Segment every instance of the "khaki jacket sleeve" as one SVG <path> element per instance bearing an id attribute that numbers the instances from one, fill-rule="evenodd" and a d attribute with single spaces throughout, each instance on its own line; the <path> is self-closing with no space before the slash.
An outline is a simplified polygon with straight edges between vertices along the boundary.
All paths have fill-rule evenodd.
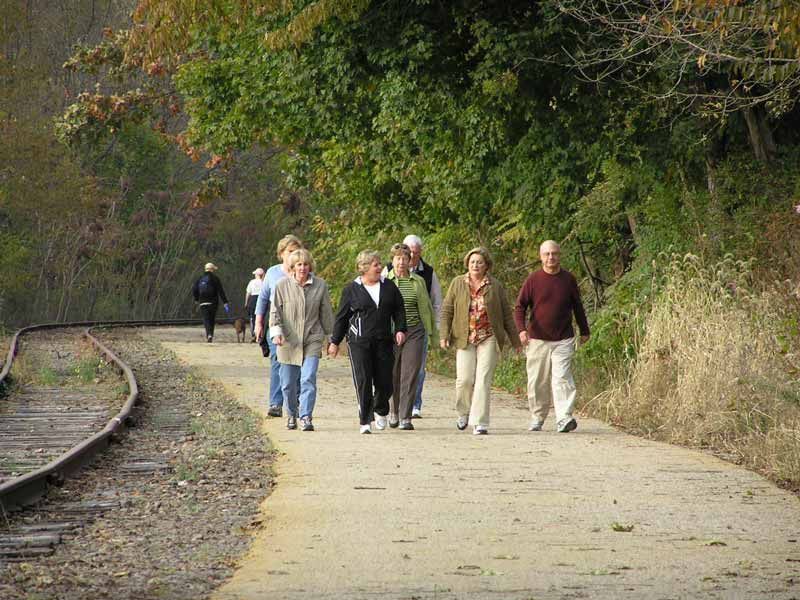
<path id="1" fill-rule="evenodd" d="M 505 288 L 500 283 L 499 285 L 500 298 L 503 320 L 503 326 L 511 344 L 513 347 L 517 348 L 521 347 L 521 343 L 519 339 L 519 334 L 514 316 L 514 312 L 509 301 Z"/>
<path id="2" fill-rule="evenodd" d="M 330 298 L 330 292 L 326 283 L 323 288 L 320 309 L 320 321 L 323 330 L 326 336 L 330 336 L 332 334 L 334 323 L 334 315 Z"/>
<path id="3" fill-rule="evenodd" d="M 271 303 L 269 311 L 269 338 L 271 339 L 277 336 L 284 336 L 284 327 L 282 306 L 284 301 L 283 295 L 284 287 L 278 286 L 275 291 L 274 301 Z"/>
<path id="4" fill-rule="evenodd" d="M 455 290 L 456 279 L 454 278 L 451 282 L 446 295 L 443 301 L 441 309 L 441 317 L 439 335 L 441 340 L 450 340 L 454 310 Z"/>

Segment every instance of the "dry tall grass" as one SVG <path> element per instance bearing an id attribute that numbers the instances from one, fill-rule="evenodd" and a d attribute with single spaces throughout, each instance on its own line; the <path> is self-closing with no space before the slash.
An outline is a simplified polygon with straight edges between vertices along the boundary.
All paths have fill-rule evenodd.
<path id="1" fill-rule="evenodd" d="M 727 260 L 708 267 L 697 256 L 672 257 L 660 293 L 645 321 L 644 333 L 624 381 L 593 399 L 587 406 L 588 411 L 635 432 L 674 443 L 711 448 L 784 484 L 800 486 L 800 386 L 798 382 L 798 346 L 797 337 L 798 303 L 788 282 L 775 284 L 759 292 L 747 278 L 753 271 L 750 264 Z"/>

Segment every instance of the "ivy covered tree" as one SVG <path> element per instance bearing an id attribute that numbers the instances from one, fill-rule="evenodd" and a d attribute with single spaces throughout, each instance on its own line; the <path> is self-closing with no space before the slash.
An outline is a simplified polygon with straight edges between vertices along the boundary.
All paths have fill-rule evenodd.
<path id="1" fill-rule="evenodd" d="M 597 97 L 595 86 L 579 81 L 557 57 L 561 48 L 575 47 L 576 40 L 551 2 L 300 2 L 290 3 L 192 2 L 193 11 L 179 2 L 141 1 L 120 62 L 148 71 L 170 70 L 189 119 L 178 139 L 190 153 L 203 149 L 219 157 L 254 143 L 275 144 L 285 149 L 285 166 L 291 185 L 314 193 L 316 207 L 348 207 L 347 218 L 399 222 L 411 220 L 431 229 L 456 222 L 522 241 L 533 229 L 549 237 L 566 237 L 571 229 L 571 209 L 590 176 L 609 158 L 629 159 L 640 151 L 639 136 L 650 132 L 631 124 L 653 120 L 652 110 L 636 107 L 634 97 L 606 87 Z M 114 116 L 93 106 L 83 107 L 81 129 L 95 116 L 110 123 Z"/>
<path id="2" fill-rule="evenodd" d="M 462 2 L 335 0 L 240 2 L 224 0 L 140 0 L 131 29 L 101 53 L 88 47 L 79 63 L 106 62 L 138 74 L 137 98 L 116 91 L 117 104 L 101 93 L 84 97 L 62 123 L 72 135 L 114 126 L 120 112 L 135 112 L 160 123 L 174 106 L 173 125 L 161 128 L 193 158 L 207 152 L 210 168 L 225 167 L 237 152 L 257 144 L 279 149 L 287 187 L 306 197 L 321 245 L 360 230 L 362 239 L 409 225 L 433 234 L 440 260 L 448 261 L 454 243 L 464 245 L 464 237 L 492 245 L 512 262 L 510 276 L 531 266 L 538 240 L 552 237 L 575 245 L 569 255 L 582 257 L 578 268 L 603 289 L 628 270 L 645 231 L 663 231 L 662 245 L 688 240 L 686 213 L 679 196 L 705 187 L 714 196 L 717 163 L 744 140 L 758 141 L 765 157 L 774 154 L 773 120 L 792 120 L 795 111 L 783 91 L 790 89 L 794 20 L 787 3 L 771 3 L 767 13 L 737 2 L 629 3 L 568 0 L 518 1 L 466 0 Z M 750 69 L 726 56 L 737 42 L 744 62 L 749 47 L 758 66 Z M 729 94 L 737 86 L 732 103 L 714 116 L 711 94 Z M 769 60 L 788 65 L 769 83 Z M 766 22 L 778 23 L 780 35 L 763 30 Z M 335 263 L 335 243 L 326 258 Z"/>

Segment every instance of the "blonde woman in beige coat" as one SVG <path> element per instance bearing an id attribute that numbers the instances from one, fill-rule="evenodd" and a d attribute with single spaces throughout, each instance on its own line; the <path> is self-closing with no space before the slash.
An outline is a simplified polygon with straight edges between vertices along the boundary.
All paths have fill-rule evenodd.
<path id="1" fill-rule="evenodd" d="M 316 397 L 316 377 L 325 337 L 331 335 L 334 319 L 327 283 L 316 275 L 311 275 L 314 267 L 312 254 L 307 249 L 299 249 L 292 252 L 289 258 L 290 276 L 278 281 L 270 309 L 269 334 L 277 349 L 277 359 L 280 364 L 280 379 L 284 402 L 288 411 L 287 429 L 296 429 L 299 415 L 302 431 L 314 431 L 313 414 Z M 298 398 L 298 379 L 299 383 L 299 403 Z"/>
<path id="2" fill-rule="evenodd" d="M 493 262 L 486 248 L 478 247 L 469 251 L 463 259 L 468 273 L 456 277 L 452 280 L 442 306 L 441 317 L 441 348 L 449 348 L 452 344 L 456 349 L 456 395 L 457 427 L 462 431 L 471 422 L 474 427 L 473 434 L 480 435 L 488 433 L 490 410 L 490 389 L 501 349 L 509 342 L 517 349 L 521 346 L 513 316 L 512 309 L 502 284 L 489 274 Z"/>

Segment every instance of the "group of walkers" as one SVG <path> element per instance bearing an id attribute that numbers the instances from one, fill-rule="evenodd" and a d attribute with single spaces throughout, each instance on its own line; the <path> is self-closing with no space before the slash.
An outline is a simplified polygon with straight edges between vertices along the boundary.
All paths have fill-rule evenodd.
<path id="1" fill-rule="evenodd" d="M 503 284 L 491 275 L 493 261 L 484 247 L 472 248 L 464 257 L 465 273 L 453 278 L 444 297 L 434 269 L 422 260 L 422 240 L 412 234 L 390 248 L 391 263 L 384 264 L 379 253 L 365 249 L 356 258 L 357 276 L 344 287 L 335 315 L 327 283 L 314 273 L 314 258 L 297 237 L 287 234 L 277 245 L 279 263 L 266 270 L 256 269 L 246 292 L 253 340 L 267 339 L 271 364 L 268 416 L 281 417 L 287 412 L 287 428 L 314 431 L 313 414 L 317 392 L 316 377 L 325 340 L 329 338 L 326 354 L 335 358 L 345 337 L 359 409 L 359 432 L 367 434 L 387 427 L 413 431 L 412 419 L 422 417 L 422 394 L 428 349 L 433 344 L 456 350 L 456 426 L 461 431 L 471 425 L 476 436 L 488 433 L 490 422 L 490 390 L 501 350 L 508 345 L 526 352 L 527 390 L 531 419 L 528 430 L 541 431 L 551 404 L 555 407 L 557 432 L 569 432 L 578 426 L 573 414 L 576 392 L 571 366 L 575 350 L 574 315 L 583 343 L 589 338 L 589 328 L 575 276 L 560 267 L 560 246 L 550 239 L 540 246 L 541 269 L 530 274 L 522 285 L 513 309 Z M 193 291 L 204 313 L 217 310 L 216 302 L 203 303 L 198 280 Z M 227 311 L 229 306 L 210 262 L 206 266 L 207 279 L 218 287 Z"/>

